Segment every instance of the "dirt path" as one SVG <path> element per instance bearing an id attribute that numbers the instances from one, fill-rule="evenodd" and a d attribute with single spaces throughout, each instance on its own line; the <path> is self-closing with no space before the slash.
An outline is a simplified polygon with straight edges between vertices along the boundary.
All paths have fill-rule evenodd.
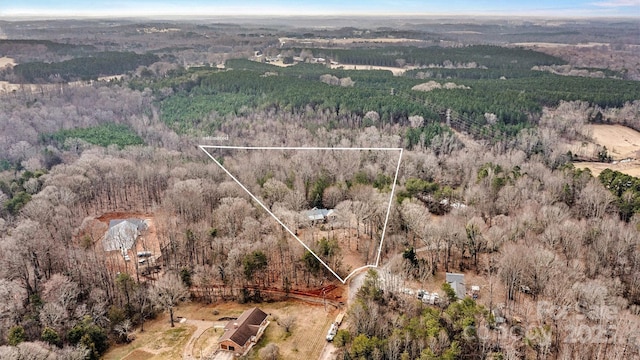
<path id="1" fill-rule="evenodd" d="M 323 349 L 319 358 L 319 360 L 333 360 L 336 358 L 334 353 L 336 349 L 336 347 L 331 342 L 327 342 Z"/>
<path id="2" fill-rule="evenodd" d="M 348 283 L 348 287 L 347 308 L 352 304 L 356 297 L 357 293 L 364 282 L 367 271 L 362 271 L 351 278 Z M 332 342 L 328 342 L 323 339 L 325 343 L 318 360 L 331 360 L 335 359 L 335 353 L 334 355 L 336 349 Z M 347 324 L 343 323 L 342 328 Z"/>
<path id="3" fill-rule="evenodd" d="M 196 326 L 196 329 L 189 340 L 184 348 L 183 352 L 182 359 L 187 360 L 194 359 L 196 358 L 193 353 L 194 346 L 197 341 L 204 332 L 209 329 L 213 327 L 218 323 L 210 321 L 194 320 L 188 319 L 185 323 L 189 325 Z"/>
<path id="4" fill-rule="evenodd" d="M 350 306 L 352 304 L 356 297 L 357 293 L 362 285 L 363 285 L 365 277 L 367 273 L 366 271 L 362 271 L 362 272 L 356 275 L 349 281 L 348 288 L 348 293 L 347 306 Z"/>

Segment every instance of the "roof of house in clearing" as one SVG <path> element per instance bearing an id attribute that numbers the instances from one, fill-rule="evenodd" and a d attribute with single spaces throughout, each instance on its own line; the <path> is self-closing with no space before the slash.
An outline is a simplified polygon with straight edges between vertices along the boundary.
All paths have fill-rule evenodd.
<path id="1" fill-rule="evenodd" d="M 230 340 L 239 345 L 243 346 L 250 340 L 252 336 L 256 336 L 261 325 L 268 315 L 258 308 L 254 307 L 242 313 L 240 317 L 236 320 L 231 320 L 225 327 L 225 333 L 220 337 L 219 341 Z"/>
<path id="2" fill-rule="evenodd" d="M 131 218 L 129 219 L 123 219 L 111 220 L 109 224 L 109 228 L 103 239 L 104 251 L 128 250 L 133 247 L 137 238 L 140 234 L 140 232 L 148 228 L 148 226 L 145 220 Z"/>
<path id="3" fill-rule="evenodd" d="M 332 215 L 334 211 L 333 209 L 323 209 L 313 208 L 313 209 L 306 211 L 305 210 L 305 214 L 311 221 L 318 220 L 322 220 L 326 218 L 327 217 Z"/>
<path id="4" fill-rule="evenodd" d="M 459 299 L 463 299 L 466 295 L 466 289 L 465 285 L 464 274 L 454 273 L 446 273 L 446 282 L 450 284 L 456 293 L 456 295 Z"/>

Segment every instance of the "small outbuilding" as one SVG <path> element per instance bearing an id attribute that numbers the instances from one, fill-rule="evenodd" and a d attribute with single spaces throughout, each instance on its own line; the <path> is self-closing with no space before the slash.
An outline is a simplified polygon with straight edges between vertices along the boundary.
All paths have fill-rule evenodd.
<path id="1" fill-rule="evenodd" d="M 267 327 L 269 323 L 267 316 L 261 309 L 255 307 L 244 312 L 236 320 L 232 320 L 228 322 L 224 329 L 225 331 L 218 341 L 218 346 L 219 350 L 232 352 L 238 355 L 244 355 L 257 343 Z"/>

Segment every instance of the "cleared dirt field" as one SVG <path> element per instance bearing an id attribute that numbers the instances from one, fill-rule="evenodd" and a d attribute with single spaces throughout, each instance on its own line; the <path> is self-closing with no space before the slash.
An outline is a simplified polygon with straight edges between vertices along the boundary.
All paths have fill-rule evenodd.
<path id="1" fill-rule="evenodd" d="M 610 156 L 615 160 L 619 160 L 631 158 L 636 158 L 639 150 L 640 152 L 640 132 L 624 126 L 618 125 L 589 125 L 594 141 L 598 144 L 606 147 Z"/>
<path id="2" fill-rule="evenodd" d="M 336 64 L 331 64 L 331 69 L 357 70 L 385 70 L 390 71 L 396 76 L 403 75 L 406 71 L 415 69 L 417 67 L 402 67 L 404 68 L 396 67 L 375 66 L 367 65 L 356 65 Z"/>
<path id="3" fill-rule="evenodd" d="M 576 168 L 584 169 L 589 168 L 594 176 L 598 176 L 603 170 L 608 169 L 621 172 L 635 177 L 640 177 L 640 161 L 636 160 L 631 161 L 621 162 L 608 163 L 590 162 L 582 162 L 574 164 Z"/>
<path id="4" fill-rule="evenodd" d="M 14 91 L 16 91 L 20 89 L 20 85 L 14 84 L 12 84 L 6 81 L 0 81 L 0 93 L 8 93 Z"/>
<path id="5" fill-rule="evenodd" d="M 331 64 L 330 67 L 332 69 L 357 70 L 382 70 L 391 71 L 394 76 L 399 76 L 405 73 L 406 71 L 416 69 L 417 67 L 408 66 L 404 67 L 393 67 L 381 66 L 363 65 L 341 64 Z M 298 63 L 284 64 L 281 60 L 269 62 L 269 64 L 281 67 L 287 67 L 292 66 Z"/>
<path id="6" fill-rule="evenodd" d="M 3 93 L 19 92 L 23 91 L 27 93 L 38 93 L 61 92 L 66 87 L 74 87 L 86 86 L 91 84 L 91 82 L 85 82 L 79 81 L 71 82 L 63 84 L 16 84 L 5 81 L 0 81 L 0 94 Z"/>
<path id="7" fill-rule="evenodd" d="M 640 153 L 640 132 L 620 125 L 589 125 L 589 131 L 591 132 L 594 143 L 606 147 L 609 155 L 615 160 L 611 163 L 591 162 L 578 162 L 573 165 L 580 169 L 589 168 L 592 172 L 594 176 L 598 176 L 604 169 L 609 169 L 622 172 L 632 176 L 640 177 L 640 160 L 637 158 Z M 590 143 L 582 143 L 580 144 L 573 144 L 569 149 L 575 154 L 586 157 L 593 156 L 596 148 L 594 144 Z"/>
<path id="8" fill-rule="evenodd" d="M 95 81 L 92 80 L 88 81 L 75 81 L 62 84 L 16 84 L 5 81 L 0 81 L 0 94 L 22 91 L 29 93 L 39 93 L 60 92 L 66 87 L 73 87 L 73 88 L 92 85 Z M 15 65 L 12 58 L 2 57 L 0 60 L 0 69 L 9 65 Z M 112 76 L 107 76 L 98 78 L 98 81 L 103 81 L 108 82 L 114 80 L 120 80 L 124 75 L 114 75 Z"/>
<path id="9" fill-rule="evenodd" d="M 130 360 L 165 360 L 186 358 L 193 359 L 200 359 L 214 351 L 218 339 L 223 333 L 223 327 L 227 322 L 226 318 L 236 318 L 245 310 L 255 306 L 259 307 L 269 315 L 270 324 L 262 338 L 249 355 L 249 359 L 258 359 L 257 352 L 269 343 L 275 343 L 280 349 L 280 359 L 299 359 L 304 358 L 317 359 L 324 347 L 326 333 L 337 312 L 325 312 L 324 307 L 319 305 L 312 305 L 297 301 L 288 301 L 260 304 L 245 304 L 229 303 L 206 305 L 193 303 L 180 306 L 176 312 L 176 316 L 185 318 L 184 322 L 177 322 L 175 328 L 170 328 L 168 314 L 163 314 L 156 319 L 145 324 L 145 332 L 135 331 L 136 339 L 130 344 L 114 346 L 103 358 L 107 360 L 125 359 Z M 290 334 L 287 334 L 276 321 L 287 316 L 294 316 L 296 320 Z"/>
<path id="10" fill-rule="evenodd" d="M 401 38 L 342 38 L 332 39 L 334 38 L 325 39 L 307 38 L 309 39 L 289 38 L 284 37 L 279 39 L 280 43 L 284 44 L 293 42 L 298 43 L 329 44 L 337 44 L 342 45 L 358 43 L 386 43 L 391 44 L 395 43 L 418 42 L 425 42 L 422 40 L 417 39 Z"/>
<path id="11" fill-rule="evenodd" d="M 133 212 L 115 212 L 105 214 L 95 219 L 108 226 L 111 220 L 135 218 L 147 220 L 149 228 L 142 233 L 136 242 L 135 248 L 131 249 L 128 253 L 130 261 L 125 261 L 122 255 L 119 251 L 113 251 L 104 253 L 108 263 L 115 271 L 126 272 L 135 277 L 136 272 L 137 252 L 145 251 L 149 251 L 153 254 L 148 260 L 154 260 L 161 254 L 160 249 L 160 244 L 157 236 L 155 222 L 153 214 Z M 140 274 L 144 273 L 150 265 L 148 261 L 142 264 L 138 264 L 138 270 Z M 99 252 L 104 248 L 100 238 L 94 245 Z"/>
<path id="12" fill-rule="evenodd" d="M 553 48 L 558 47 L 570 47 L 583 48 L 588 47 L 605 46 L 609 46 L 609 43 L 604 43 L 592 42 L 576 44 L 561 43 L 541 42 L 524 42 L 520 43 L 514 43 L 511 45 L 526 47 L 549 47 Z"/>
<path id="13" fill-rule="evenodd" d="M 0 57 L 0 69 L 3 68 L 7 66 L 11 66 L 15 65 L 15 63 L 14 59 L 7 57 Z"/>

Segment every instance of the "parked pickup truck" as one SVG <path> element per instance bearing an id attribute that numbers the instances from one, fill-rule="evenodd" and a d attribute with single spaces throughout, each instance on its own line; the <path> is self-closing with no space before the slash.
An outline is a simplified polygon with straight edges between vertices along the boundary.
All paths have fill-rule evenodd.
<path id="1" fill-rule="evenodd" d="M 335 323 L 332 323 L 332 324 L 327 334 L 326 339 L 328 341 L 332 341 L 337 333 L 338 327 L 339 326 Z"/>

